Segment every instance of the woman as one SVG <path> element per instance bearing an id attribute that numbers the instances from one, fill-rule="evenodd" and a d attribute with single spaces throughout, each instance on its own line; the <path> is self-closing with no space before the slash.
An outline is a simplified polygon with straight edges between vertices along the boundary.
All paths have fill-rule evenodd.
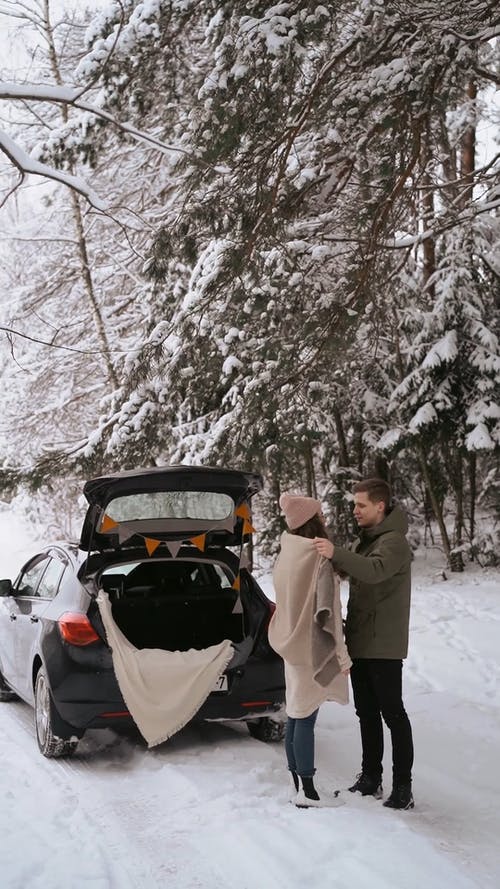
<path id="1" fill-rule="evenodd" d="M 351 663 L 343 637 L 339 583 L 330 562 L 319 555 L 311 541 L 316 537 L 327 537 L 320 501 L 313 498 L 283 493 L 279 501 L 289 530 L 282 534 L 279 553 L 273 572 L 273 580 L 276 596 L 276 610 L 268 628 L 271 647 L 284 659 L 285 667 L 287 728 L 285 745 L 288 764 L 296 790 L 295 805 L 302 808 L 341 805 L 343 800 L 319 795 L 314 785 L 314 727 L 320 705 L 329 699 L 345 705 L 348 701 L 348 675 Z"/>

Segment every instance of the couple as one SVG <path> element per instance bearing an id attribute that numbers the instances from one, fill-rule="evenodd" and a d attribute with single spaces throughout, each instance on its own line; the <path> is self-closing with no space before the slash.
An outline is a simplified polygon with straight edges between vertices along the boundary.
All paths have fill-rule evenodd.
<path id="1" fill-rule="evenodd" d="M 391 488 L 384 480 L 372 478 L 354 484 L 354 516 L 360 529 L 359 536 L 350 550 L 333 544 L 328 538 L 320 502 L 314 498 L 283 494 L 280 501 L 288 529 L 282 534 L 280 551 L 273 572 L 277 607 L 269 627 L 269 643 L 285 662 L 287 727 L 285 743 L 288 766 L 294 782 L 294 803 L 301 808 L 335 806 L 343 802 L 337 795 L 319 794 L 314 784 L 314 727 L 320 705 L 326 700 L 348 703 L 348 674 L 350 673 L 356 712 L 360 723 L 362 754 L 361 772 L 349 790 L 380 799 L 382 795 L 383 719 L 390 730 L 392 743 L 392 791 L 383 806 L 398 809 L 413 809 L 411 782 L 413 747 L 411 726 L 402 701 L 402 660 L 407 656 L 410 601 L 410 573 L 411 551 L 406 539 L 407 519 L 401 508 L 392 504 Z M 350 586 L 344 643 L 338 573 L 350 576 Z"/>

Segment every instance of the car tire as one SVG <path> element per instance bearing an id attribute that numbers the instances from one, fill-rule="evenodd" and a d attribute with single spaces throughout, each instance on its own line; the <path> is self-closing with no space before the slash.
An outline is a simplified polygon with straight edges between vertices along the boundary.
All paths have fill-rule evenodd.
<path id="1" fill-rule="evenodd" d="M 285 735 L 286 723 L 274 720 L 269 717 L 263 717 L 255 720 L 249 720 L 247 723 L 248 731 L 252 737 L 265 742 L 277 742 L 282 741 Z"/>
<path id="2" fill-rule="evenodd" d="M 5 681 L 2 674 L 0 672 L 0 702 L 6 702 L 18 699 L 18 697 L 15 692 L 13 692 Z"/>
<path id="3" fill-rule="evenodd" d="M 63 738 L 57 735 L 54 729 L 54 717 L 55 709 L 44 668 L 40 667 L 36 678 L 35 689 L 35 724 L 37 741 L 40 752 L 47 758 L 57 758 L 71 755 L 77 747 L 78 739 L 72 738 Z"/>

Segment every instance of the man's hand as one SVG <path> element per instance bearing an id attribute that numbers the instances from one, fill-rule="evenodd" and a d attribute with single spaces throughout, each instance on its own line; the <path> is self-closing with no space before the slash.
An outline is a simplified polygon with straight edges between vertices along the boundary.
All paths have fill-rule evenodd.
<path id="1" fill-rule="evenodd" d="M 314 544 L 318 553 L 322 556 L 328 559 L 332 559 L 334 552 L 334 547 L 333 543 L 329 540 L 325 538 L 315 537 L 313 540 L 313 544 Z"/>

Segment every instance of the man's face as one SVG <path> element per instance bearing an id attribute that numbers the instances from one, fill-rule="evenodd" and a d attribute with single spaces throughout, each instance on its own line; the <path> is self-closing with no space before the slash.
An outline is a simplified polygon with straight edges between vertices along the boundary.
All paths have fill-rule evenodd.
<path id="1" fill-rule="evenodd" d="M 379 524 L 385 518 L 385 505 L 383 501 L 372 502 L 369 498 L 367 492 L 359 492 L 354 495 L 354 516 L 359 526 L 367 528 L 373 527 Z"/>

